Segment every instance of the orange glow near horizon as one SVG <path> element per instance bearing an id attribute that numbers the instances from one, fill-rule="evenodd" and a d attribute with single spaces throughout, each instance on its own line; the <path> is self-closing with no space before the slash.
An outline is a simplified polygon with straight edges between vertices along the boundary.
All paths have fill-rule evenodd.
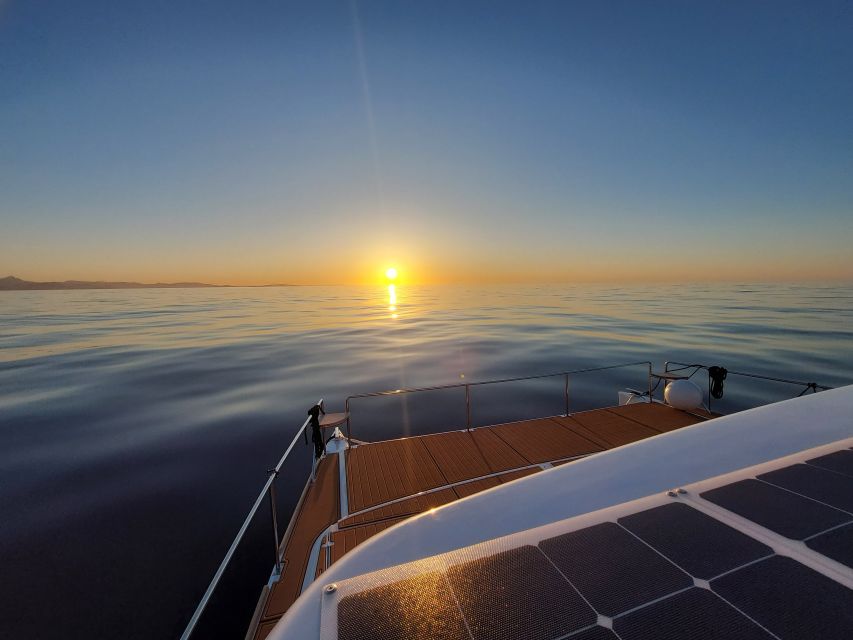
<path id="1" fill-rule="evenodd" d="M 84 266 L 68 247 L 41 261 L 37 268 L 19 268 L 27 256 L 0 255 L 0 277 L 11 275 L 34 281 L 86 280 L 90 281 L 171 282 L 198 282 L 219 285 L 246 286 L 274 284 L 312 285 L 401 286 L 457 284 L 564 284 L 606 283 L 610 284 L 711 282 L 850 281 L 853 277 L 853 261 L 830 250 L 815 258 L 807 247 L 771 255 L 740 256 L 737 250 L 723 245 L 704 254 L 688 255 L 676 246 L 661 258 L 656 247 L 632 246 L 616 257 L 610 250 L 580 246 L 574 252 L 530 252 L 525 248 L 502 252 L 498 247 L 467 254 L 452 247 L 438 247 L 426 241 L 419 245 L 388 237 L 380 241 L 394 246 L 394 255 L 387 255 L 378 244 L 351 246 L 330 242 L 318 255 L 316 247 L 305 247 L 283 257 L 279 248 L 258 247 L 254 250 L 223 248 L 214 259 L 205 248 L 177 254 L 166 250 L 149 254 L 107 246 L 89 254 Z"/>

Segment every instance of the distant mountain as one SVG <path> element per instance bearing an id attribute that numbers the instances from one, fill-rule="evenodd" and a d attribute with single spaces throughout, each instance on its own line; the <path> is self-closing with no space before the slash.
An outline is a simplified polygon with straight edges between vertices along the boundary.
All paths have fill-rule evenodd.
<path id="1" fill-rule="evenodd" d="M 12 276 L 0 278 L 0 291 L 29 290 L 59 290 L 82 289 L 127 289 L 150 288 L 199 288 L 225 286 L 191 282 L 145 284 L 147 283 L 127 282 L 85 281 L 72 280 L 60 282 L 36 282 L 23 280 Z"/>

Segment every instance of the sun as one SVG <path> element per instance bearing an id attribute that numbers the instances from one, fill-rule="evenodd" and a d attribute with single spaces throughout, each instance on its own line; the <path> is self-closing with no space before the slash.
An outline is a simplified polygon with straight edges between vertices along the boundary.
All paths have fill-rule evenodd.
<path id="1" fill-rule="evenodd" d="M 393 280 L 397 278 L 398 273 L 396 268 L 392 267 L 391 267 L 386 270 L 385 274 L 386 276 L 389 280 Z"/>

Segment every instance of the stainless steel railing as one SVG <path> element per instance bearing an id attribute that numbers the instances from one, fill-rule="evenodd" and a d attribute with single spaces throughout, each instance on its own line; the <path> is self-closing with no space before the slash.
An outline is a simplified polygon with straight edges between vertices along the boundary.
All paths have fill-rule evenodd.
<path id="1" fill-rule="evenodd" d="M 275 573 L 280 575 L 282 568 L 276 497 L 275 481 L 288 457 L 309 424 L 311 418 L 307 418 L 296 434 L 276 465 L 268 471 L 268 478 L 225 555 L 181 636 L 181 640 L 186 640 L 190 638 L 198 624 L 200 619 L 219 584 L 236 551 L 243 539 L 250 525 L 265 499 L 269 499 L 271 512 L 272 532 L 274 539 L 274 559 Z M 312 447 L 311 451 L 312 461 L 312 476 L 314 469 L 314 451 Z M 322 398 L 316 404 L 323 404 Z"/>
<path id="2" fill-rule="evenodd" d="M 475 387 L 541 379 L 564 377 L 563 389 L 565 414 L 570 414 L 569 380 L 571 376 L 631 367 L 645 366 L 647 373 L 647 392 L 635 392 L 638 396 L 651 398 L 661 379 L 661 374 L 653 374 L 651 361 L 640 361 L 600 367 L 588 368 L 545 374 L 414 388 L 406 388 L 349 395 L 345 401 L 347 439 L 351 442 L 351 400 L 433 391 L 465 388 L 466 428 L 471 429 L 471 388 Z M 187 640 L 191 637 L 243 538 L 265 499 L 269 500 L 271 512 L 271 526 L 274 539 L 274 576 L 281 574 L 282 568 L 278 522 L 275 481 L 288 457 L 310 423 L 308 417 L 296 433 L 275 467 L 269 470 L 267 479 L 194 612 L 180 640 Z M 800 395 L 811 391 L 825 390 L 833 388 L 815 383 L 728 370 L 728 375 L 738 376 L 804 387 Z M 702 364 L 688 364 L 668 360 L 664 365 L 664 373 L 694 369 L 684 376 L 688 379 L 701 370 L 708 371 L 709 367 Z M 314 451 L 311 447 L 312 464 L 311 479 L 314 473 Z M 710 378 L 709 374 L 709 388 L 708 409 L 711 409 Z M 292 520 L 285 534 L 286 539 L 292 526 Z M 323 405 L 323 398 L 316 403 Z"/>
<path id="3" fill-rule="evenodd" d="M 742 377 L 797 386 L 802 388 L 800 396 L 810 391 L 814 393 L 820 390 L 827 390 L 832 389 L 832 387 L 816 383 L 762 375 L 751 373 L 727 370 L 727 375 Z M 711 410 L 712 395 L 710 391 L 711 385 L 710 367 L 703 364 L 690 364 L 673 361 L 666 361 L 664 367 L 664 371 L 668 373 L 693 369 L 686 377 L 689 378 L 699 371 L 704 369 L 708 374 L 708 410 Z"/>
<path id="4" fill-rule="evenodd" d="M 345 411 L 347 415 L 347 439 L 351 442 L 351 417 L 350 405 L 352 400 L 412 393 L 465 388 L 466 421 L 466 428 L 471 429 L 471 388 L 481 386 L 548 378 L 564 377 L 564 398 L 566 415 L 570 414 L 569 389 L 569 376 L 622 368 L 641 366 L 647 367 L 648 396 L 651 397 L 652 391 L 652 363 L 648 360 L 600 367 L 588 368 L 552 373 L 492 380 L 413 388 L 407 388 L 351 395 L 346 398 L 345 405 Z"/>

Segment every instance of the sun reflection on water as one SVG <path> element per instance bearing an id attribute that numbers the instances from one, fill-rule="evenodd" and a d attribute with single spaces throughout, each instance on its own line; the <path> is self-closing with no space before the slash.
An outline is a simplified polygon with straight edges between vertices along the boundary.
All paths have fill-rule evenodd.
<path id="1" fill-rule="evenodd" d="M 397 308 L 397 293 L 395 284 L 388 284 L 388 309 L 391 314 L 391 319 L 398 319 Z"/>

